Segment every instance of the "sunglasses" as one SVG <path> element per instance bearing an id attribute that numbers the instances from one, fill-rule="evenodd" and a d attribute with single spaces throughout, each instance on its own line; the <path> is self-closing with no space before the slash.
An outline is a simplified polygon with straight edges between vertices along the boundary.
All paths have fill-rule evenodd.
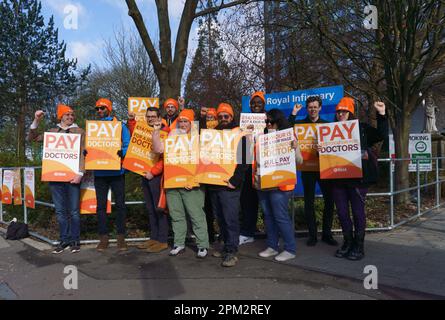
<path id="1" fill-rule="evenodd" d="M 95 111 L 100 111 L 98 110 L 103 111 L 107 109 L 107 108 L 103 106 L 98 107 L 94 108 L 97 110 Z"/>
<path id="2" fill-rule="evenodd" d="M 221 120 L 229 120 L 230 119 L 230 115 L 218 115 L 218 119 Z"/>

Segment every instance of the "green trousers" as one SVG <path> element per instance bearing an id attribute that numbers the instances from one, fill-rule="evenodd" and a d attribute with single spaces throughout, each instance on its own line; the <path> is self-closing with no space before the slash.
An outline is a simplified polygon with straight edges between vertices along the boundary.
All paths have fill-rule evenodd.
<path id="1" fill-rule="evenodd" d="M 174 236 L 174 246 L 185 246 L 185 242 L 187 231 L 187 222 L 186 218 L 188 213 L 192 224 L 193 231 L 196 237 L 196 241 L 198 248 L 209 248 L 209 243 L 206 218 L 205 213 L 203 209 L 205 196 L 204 191 L 199 188 L 195 188 L 191 190 L 187 190 L 183 188 L 176 189 L 170 189 L 166 190 L 167 203 L 171 219 Z"/>

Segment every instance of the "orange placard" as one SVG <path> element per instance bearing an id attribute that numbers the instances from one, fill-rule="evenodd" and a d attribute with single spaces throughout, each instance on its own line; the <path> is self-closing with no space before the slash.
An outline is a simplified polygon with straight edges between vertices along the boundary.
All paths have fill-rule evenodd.
<path id="1" fill-rule="evenodd" d="M 2 198 L 2 194 L 3 178 L 3 171 L 0 167 L 0 203 Z"/>
<path id="2" fill-rule="evenodd" d="M 79 134 L 56 133 L 50 132 L 46 132 L 44 135 L 44 139 L 42 165 L 42 172 L 41 181 L 65 182 L 69 182 L 78 174 L 79 170 L 80 155 L 81 135 Z"/>
<path id="3" fill-rule="evenodd" d="M 84 176 L 82 180 L 80 194 L 80 213 L 85 215 L 92 214 L 97 214 L 97 204 L 96 193 L 94 183 L 94 177 L 92 172 L 87 172 Z M 111 214 L 111 189 L 108 193 L 107 208 L 107 214 Z"/>
<path id="4" fill-rule="evenodd" d="M 298 144 L 303 158 L 303 163 L 296 168 L 301 171 L 306 171 L 315 172 L 319 171 L 319 159 L 317 149 L 318 140 L 317 135 L 317 124 L 298 124 L 294 126 L 295 133 L 298 140 Z"/>
<path id="5" fill-rule="evenodd" d="M 30 208 L 35 209 L 35 170 L 32 168 L 26 168 L 24 171 L 25 191 L 25 203 L 26 207 Z"/>
<path id="6" fill-rule="evenodd" d="M 85 160 L 86 170 L 121 170 L 121 160 L 118 155 L 118 151 L 121 150 L 122 142 L 122 123 L 119 121 L 86 121 L 86 137 L 85 146 L 87 153 Z"/>
<path id="7" fill-rule="evenodd" d="M 19 169 L 15 169 L 14 172 L 14 182 L 13 191 L 14 205 L 22 205 L 22 195 L 21 176 L 21 170 Z"/>
<path id="8" fill-rule="evenodd" d="M 12 198 L 12 192 L 14 184 L 14 171 L 10 170 L 5 170 L 3 174 L 2 191 L 2 202 L 3 204 L 7 204 L 9 205 L 13 203 Z"/>
<path id="9" fill-rule="evenodd" d="M 359 124 L 358 120 L 339 122 L 317 125 L 320 149 L 320 179 L 337 179 L 358 178 L 362 178 L 362 161 Z"/>
<path id="10" fill-rule="evenodd" d="M 140 175 L 144 176 L 146 172 L 149 172 L 154 165 L 159 161 L 160 155 L 152 152 L 152 134 L 154 129 L 146 124 L 147 123 L 141 121 L 136 124 L 123 164 L 124 168 Z M 167 135 L 166 131 L 161 131 L 160 134 L 161 139 L 165 139 Z"/>
<path id="11" fill-rule="evenodd" d="M 128 112 L 131 113 L 135 113 L 136 117 L 135 120 L 138 121 L 145 121 L 145 118 L 146 110 L 151 107 L 159 108 L 159 98 L 136 97 L 135 97 L 129 97 L 128 100 Z"/>
<path id="12" fill-rule="evenodd" d="M 277 188 L 277 187 L 296 184 L 296 171 L 295 150 L 291 148 L 291 143 L 294 139 L 294 131 L 292 128 L 283 130 L 259 136 L 257 153 L 258 167 L 261 179 L 261 189 Z"/>
<path id="13" fill-rule="evenodd" d="M 164 189 L 191 187 L 199 186 L 196 177 L 197 165 L 199 157 L 199 135 L 196 130 L 191 134 L 177 134 L 171 135 L 165 140 L 164 157 Z"/>
<path id="14" fill-rule="evenodd" d="M 230 179 L 233 175 L 237 165 L 237 154 L 238 144 L 243 135 L 239 130 L 223 130 L 206 129 L 201 130 L 200 143 L 199 162 L 197 174 L 199 183 L 215 185 L 227 185 L 226 181 Z"/>

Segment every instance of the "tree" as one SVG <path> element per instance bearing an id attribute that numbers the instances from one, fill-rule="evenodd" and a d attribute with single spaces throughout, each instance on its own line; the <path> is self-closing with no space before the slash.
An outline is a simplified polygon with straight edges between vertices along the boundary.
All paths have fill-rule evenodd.
<path id="1" fill-rule="evenodd" d="M 24 164 L 26 157 L 25 130 L 27 125 L 31 122 L 36 109 L 45 106 L 48 112 L 54 113 L 54 103 L 63 96 L 72 94 L 79 83 L 83 81 L 89 72 L 89 68 L 83 71 L 81 75 L 76 74 L 77 64 L 76 60 L 65 59 L 66 46 L 64 42 L 58 43 L 58 30 L 54 28 L 54 21 L 52 16 L 46 26 L 41 11 L 41 3 L 36 0 L 1 0 L 0 5 L 0 107 L 2 120 L 8 116 L 16 125 L 16 145 L 15 149 L 17 162 Z"/>
<path id="2" fill-rule="evenodd" d="M 381 0 L 374 2 L 378 13 L 378 29 L 369 31 L 362 25 L 365 19 L 364 8 L 367 3 L 347 0 L 333 2 L 317 0 L 312 1 L 300 0 L 288 1 L 294 11 L 299 13 L 298 23 L 313 31 L 323 53 L 331 62 L 348 86 L 360 92 L 371 100 L 383 98 L 387 106 L 390 124 L 394 134 L 396 154 L 398 158 L 408 158 L 408 140 L 412 114 L 421 101 L 420 92 L 428 92 L 434 85 L 436 76 L 445 69 L 445 1 L 424 0 L 420 1 L 389 1 Z M 402 161 L 396 163 L 396 188 L 400 190 L 409 187 L 408 170 L 408 162 Z M 405 193 L 398 196 L 398 202 L 406 202 L 409 194 Z"/>
<path id="3" fill-rule="evenodd" d="M 180 94 L 181 82 L 184 71 L 187 55 L 189 38 L 192 25 L 195 19 L 221 10 L 227 8 L 242 4 L 247 4 L 258 0 L 234 0 L 226 2 L 225 0 L 211 1 L 185 0 L 184 8 L 178 29 L 174 52 L 172 52 L 171 31 L 168 10 L 168 0 L 156 0 L 156 5 L 158 18 L 159 40 L 159 55 L 148 32 L 142 16 L 135 0 L 125 0 L 129 9 L 129 16 L 133 19 L 143 43 L 153 65 L 155 73 L 158 79 L 160 88 L 160 98 L 176 97 Z"/>
<path id="4" fill-rule="evenodd" d="M 235 106 L 240 105 L 240 100 L 242 95 L 236 73 L 236 69 L 231 69 L 225 59 L 223 50 L 219 44 L 221 39 L 218 24 L 215 15 L 208 15 L 205 19 L 200 21 L 198 46 L 191 64 L 191 68 L 186 81 L 185 88 L 185 97 L 188 104 L 195 108 L 203 106 L 208 107 L 215 107 L 222 102 L 228 102 Z"/>
<path id="5" fill-rule="evenodd" d="M 130 35 L 123 29 L 115 32 L 113 40 L 106 41 L 103 55 L 105 62 L 105 67 L 96 69 L 90 78 L 89 90 L 93 91 L 98 96 L 102 95 L 110 98 L 113 102 L 115 111 L 121 116 L 126 116 L 127 112 L 127 105 L 128 97 L 156 97 L 159 91 L 156 77 L 153 70 L 153 67 L 141 41 L 136 35 Z"/>

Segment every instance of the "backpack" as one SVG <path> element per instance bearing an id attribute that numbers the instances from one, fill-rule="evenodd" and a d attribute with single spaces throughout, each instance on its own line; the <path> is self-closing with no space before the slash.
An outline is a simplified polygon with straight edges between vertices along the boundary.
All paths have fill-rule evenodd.
<path id="1" fill-rule="evenodd" d="M 18 222 L 11 222 L 8 227 L 7 230 L 6 239 L 9 240 L 19 240 L 30 236 L 29 235 L 28 225 L 24 223 Z"/>

